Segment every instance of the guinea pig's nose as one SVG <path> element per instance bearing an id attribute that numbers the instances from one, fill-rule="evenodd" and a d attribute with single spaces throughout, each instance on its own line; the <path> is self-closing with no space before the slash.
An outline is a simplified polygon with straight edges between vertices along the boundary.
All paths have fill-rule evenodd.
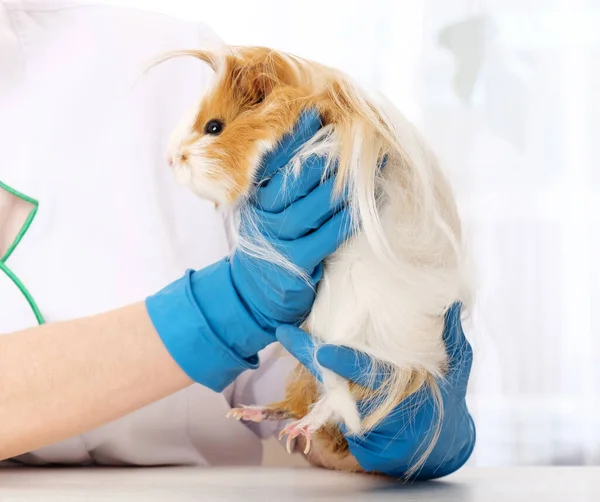
<path id="1" fill-rule="evenodd" d="M 167 161 L 168 165 L 171 167 L 173 167 L 174 161 L 173 162 L 173 158 L 172 156 L 168 156 Z"/>

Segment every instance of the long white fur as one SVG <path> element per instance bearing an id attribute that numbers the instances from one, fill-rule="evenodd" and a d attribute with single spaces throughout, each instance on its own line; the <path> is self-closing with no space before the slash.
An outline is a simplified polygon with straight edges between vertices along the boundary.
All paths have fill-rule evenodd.
<path id="1" fill-rule="evenodd" d="M 327 260 L 315 303 L 306 324 L 311 334 L 323 343 L 341 344 L 367 353 L 381 367 L 389 371 L 387 406 L 394 401 L 399 387 L 407 387 L 412 369 L 423 371 L 435 378 L 443 378 L 446 354 L 442 338 L 444 313 L 452 303 L 459 301 L 468 307 L 470 286 L 463 256 L 460 225 L 451 190 L 431 153 L 412 125 L 384 98 L 370 94 L 356 86 L 352 93 L 366 116 L 370 115 L 374 124 L 381 116 L 396 150 L 388 157 L 385 169 L 379 169 L 378 163 L 384 142 L 364 133 L 358 121 L 354 124 L 348 183 L 350 208 L 355 222 L 360 222 L 359 232 Z M 341 419 L 352 433 L 361 434 L 366 430 L 346 381 L 332 372 L 322 369 L 321 398 L 301 423 L 314 432 L 327 422 Z M 296 175 L 305 158 L 311 155 L 324 155 L 330 160 L 330 168 L 341 148 L 339 136 L 333 126 L 327 126 L 300 150 L 289 166 L 289 177 Z M 239 249 L 301 275 L 301 271 L 288 262 L 263 240 L 242 239 L 238 243 Z M 194 179 L 180 174 L 178 179 L 199 193 L 219 195 L 223 187 L 197 187 L 208 182 L 203 176 Z M 207 164 L 201 153 L 196 156 L 192 169 L 197 172 L 218 167 Z M 413 473 L 420 467 L 435 444 L 437 430 L 431 443 L 413 467 Z M 181 144 L 186 137 L 185 127 L 171 140 L 174 145 Z M 433 389 L 441 417 L 441 397 L 438 389 Z M 270 146 L 261 144 L 260 152 Z M 382 194 L 376 201 L 375 193 Z"/>

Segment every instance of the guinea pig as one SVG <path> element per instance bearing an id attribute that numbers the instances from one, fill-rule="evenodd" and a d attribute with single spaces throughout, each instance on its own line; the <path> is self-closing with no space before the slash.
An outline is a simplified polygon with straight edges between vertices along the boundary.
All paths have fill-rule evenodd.
<path id="1" fill-rule="evenodd" d="M 167 56 L 190 55 L 208 64 L 215 74 L 213 85 L 173 133 L 168 149 L 169 162 L 178 181 L 226 211 L 241 211 L 255 183 L 262 156 L 292 130 L 303 111 L 317 108 L 324 124 L 317 136 L 294 155 L 290 177 L 308 155 L 323 155 L 334 165 L 340 190 L 345 188 L 353 220 L 360 223 L 351 239 L 325 262 L 323 278 L 318 286 L 316 301 L 303 327 L 320 342 L 339 344 L 367 353 L 373 360 L 373 371 L 385 371 L 385 383 L 375 392 L 366 390 L 325 369 L 320 383 L 300 364 L 291 377 L 283 402 L 231 410 L 229 416 L 252 421 L 294 419 L 281 433 L 288 434 L 288 452 L 291 438 L 301 439 L 307 455 L 311 450 L 311 439 L 330 466 L 351 465 L 347 443 L 336 424 L 343 423 L 350 434 L 364 434 L 383 420 L 402 400 L 428 385 L 442 417 L 442 401 L 438 383 L 446 372 L 447 356 L 442 337 L 446 310 L 457 301 L 467 309 L 471 295 L 459 216 L 453 194 L 431 151 L 410 122 L 384 97 L 361 87 L 341 71 L 285 53 L 261 47 L 226 47 L 216 51 L 189 50 Z M 410 470 L 416 472 L 434 447 L 436 433 Z M 360 417 L 357 400 L 370 401 L 369 414 Z"/>

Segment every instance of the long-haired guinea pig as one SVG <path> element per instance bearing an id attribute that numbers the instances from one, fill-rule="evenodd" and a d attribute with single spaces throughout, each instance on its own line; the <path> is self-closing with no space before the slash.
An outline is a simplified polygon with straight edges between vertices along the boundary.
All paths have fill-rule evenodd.
<path id="1" fill-rule="evenodd" d="M 302 435 L 307 454 L 312 440 L 329 466 L 352 465 L 346 441 L 336 425 L 342 421 L 350 434 L 364 434 L 385 418 L 400 402 L 426 385 L 430 387 L 442 418 L 442 400 L 437 382 L 445 376 L 447 355 L 442 338 L 445 311 L 455 302 L 467 304 L 470 296 L 461 237 L 461 226 L 452 192 L 433 155 L 411 125 L 385 98 L 362 89 L 338 70 L 277 51 L 259 47 L 227 47 L 219 51 L 183 51 L 166 56 L 191 55 L 208 64 L 216 72 L 213 85 L 172 136 L 169 153 L 176 178 L 196 193 L 231 211 L 240 211 L 253 186 L 263 153 L 274 147 L 285 134 L 290 132 L 304 110 L 317 108 L 324 124 L 317 137 L 295 154 L 290 177 L 307 155 L 323 155 L 335 166 L 338 185 L 346 189 L 353 220 L 361 223 L 355 235 L 326 262 L 314 305 L 303 327 L 319 341 L 347 346 L 367 353 L 374 360 L 373 371 L 386 371 L 385 383 L 376 393 L 357 386 L 324 369 L 321 384 L 300 365 L 291 377 L 283 402 L 233 410 L 229 414 L 248 421 L 294 419 L 282 432 L 290 437 Z M 435 433 L 410 471 L 415 473 L 430 453 L 437 437 Z M 359 416 L 357 400 L 367 400 L 368 416 Z M 265 250 L 265 259 L 271 259 L 271 250 Z"/>

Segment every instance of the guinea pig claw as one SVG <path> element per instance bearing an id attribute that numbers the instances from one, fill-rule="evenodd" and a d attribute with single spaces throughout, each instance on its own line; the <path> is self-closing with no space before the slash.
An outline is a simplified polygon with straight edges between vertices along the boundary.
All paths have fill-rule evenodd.
<path id="1" fill-rule="evenodd" d="M 311 448 L 312 440 L 310 435 L 306 436 L 306 443 L 305 448 L 303 453 L 306 455 L 310 452 Z"/>
<path id="2" fill-rule="evenodd" d="M 281 431 L 279 435 L 279 440 L 281 440 L 287 433 L 286 450 L 288 454 L 289 454 L 293 453 L 291 448 L 292 444 L 292 440 L 296 438 L 299 434 L 296 429 L 288 426 Z"/>
<path id="3" fill-rule="evenodd" d="M 280 432 L 279 437 L 280 441 L 287 433 L 286 450 L 291 455 L 291 446 L 292 440 L 299 436 L 303 436 L 306 441 L 304 452 L 304 454 L 308 454 L 310 451 L 312 443 L 311 434 L 306 427 L 300 427 L 294 424 L 289 424 Z"/>
<path id="4" fill-rule="evenodd" d="M 237 420 L 241 420 L 242 416 L 242 415 L 239 409 L 232 409 L 228 411 L 226 415 L 226 418 L 234 418 Z"/>

